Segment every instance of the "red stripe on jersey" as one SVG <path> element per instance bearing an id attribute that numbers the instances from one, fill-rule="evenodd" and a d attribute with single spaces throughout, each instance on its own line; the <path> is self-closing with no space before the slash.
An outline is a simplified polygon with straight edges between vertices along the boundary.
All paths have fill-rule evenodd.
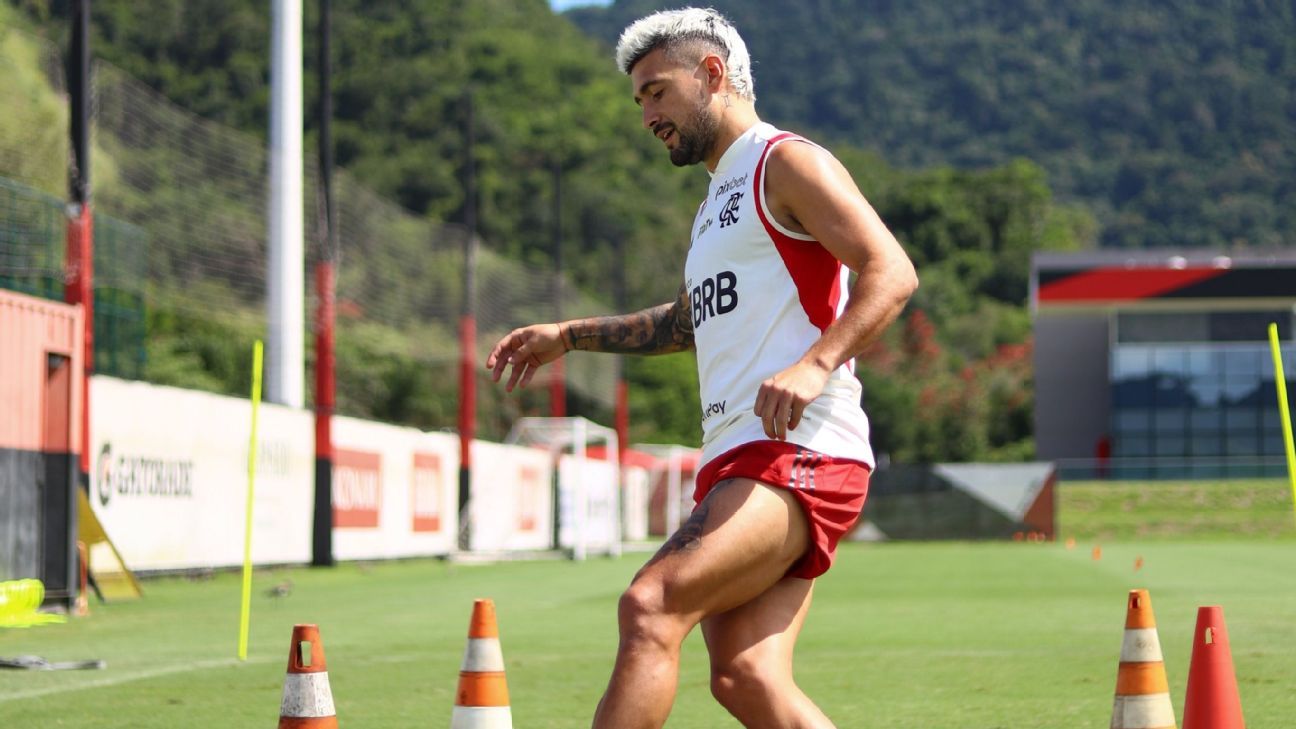
<path id="1" fill-rule="evenodd" d="M 773 226 L 764 209 L 762 180 L 767 157 L 777 143 L 789 139 L 809 142 L 794 134 L 784 133 L 770 139 L 756 167 L 753 188 L 756 195 L 758 216 L 780 255 L 797 289 L 800 302 L 811 323 L 823 332 L 835 320 L 841 297 L 841 263 L 817 241 L 798 240 L 787 235 Z"/>

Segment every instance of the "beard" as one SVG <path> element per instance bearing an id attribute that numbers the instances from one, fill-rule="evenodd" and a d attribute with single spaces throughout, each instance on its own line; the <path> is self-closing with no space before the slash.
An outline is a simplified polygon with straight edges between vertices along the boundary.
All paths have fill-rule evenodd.
<path id="1" fill-rule="evenodd" d="M 719 119 L 704 105 L 700 104 L 697 110 L 686 120 L 674 127 L 678 140 L 677 146 L 669 152 L 671 162 L 678 167 L 694 165 L 704 160 L 714 146 L 719 130 Z"/>

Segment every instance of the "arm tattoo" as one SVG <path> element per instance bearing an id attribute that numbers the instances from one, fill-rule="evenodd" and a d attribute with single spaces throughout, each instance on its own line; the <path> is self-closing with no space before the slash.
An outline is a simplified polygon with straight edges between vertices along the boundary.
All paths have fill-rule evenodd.
<path id="1" fill-rule="evenodd" d="M 673 302 L 626 315 L 589 318 L 568 322 L 566 334 L 572 349 L 612 353 L 641 354 L 663 354 L 691 350 L 694 344 L 693 326 L 688 290 L 681 285 L 677 299 Z"/>

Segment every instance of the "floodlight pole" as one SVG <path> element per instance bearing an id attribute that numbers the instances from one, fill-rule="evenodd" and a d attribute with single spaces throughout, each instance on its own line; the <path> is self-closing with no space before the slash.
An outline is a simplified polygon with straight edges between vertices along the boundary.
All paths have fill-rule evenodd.
<path id="1" fill-rule="evenodd" d="M 70 304 L 80 304 L 83 309 L 83 371 L 81 379 L 81 407 L 79 469 L 79 481 L 83 488 L 88 488 L 90 465 L 90 416 L 91 408 L 89 383 L 94 370 L 93 232 L 90 172 L 90 22 L 91 0 L 75 0 L 72 21 L 71 47 L 67 69 L 69 84 L 71 112 L 70 134 L 75 162 L 69 176 L 69 191 L 71 202 L 68 211 L 67 244 L 65 266 L 65 301 Z"/>
<path id="2" fill-rule="evenodd" d="M 460 442 L 460 462 L 458 500 L 459 514 L 459 549 L 468 550 L 471 545 L 471 521 L 469 511 L 471 488 L 472 442 L 475 436 L 476 406 L 476 328 L 475 313 L 476 291 L 477 228 L 475 150 L 475 122 L 472 89 L 465 94 L 465 204 L 464 213 L 465 231 L 463 279 L 464 283 L 460 322 L 460 392 L 458 426 Z"/>
<path id="3" fill-rule="evenodd" d="M 629 423 L 628 382 L 626 376 L 626 355 L 617 355 L 614 415 L 614 425 L 618 442 L 618 461 L 624 467 L 626 451 L 629 443 Z M 627 286 L 625 268 L 625 238 L 618 238 L 615 246 L 616 286 L 615 298 L 618 311 L 627 311 Z"/>
<path id="4" fill-rule="evenodd" d="M 332 504 L 332 471 L 334 460 L 331 420 L 335 407 L 335 303 L 336 267 L 339 255 L 336 209 L 334 203 L 332 181 L 334 163 L 331 125 L 332 109 L 331 84 L 331 0 L 319 0 L 319 105 L 318 110 L 320 175 L 324 210 L 322 254 L 315 267 L 317 306 L 315 326 L 315 479 L 311 565 L 316 566 L 331 566 L 335 564 L 332 546 L 333 511 Z"/>
<path id="5" fill-rule="evenodd" d="M 555 320 L 561 322 L 564 316 L 563 309 L 565 290 L 563 275 L 564 271 L 562 223 L 562 165 L 560 156 L 555 156 L 553 164 L 553 249 L 555 294 L 554 298 Z M 565 358 L 561 357 L 550 363 L 551 371 L 549 380 L 550 410 L 550 417 L 566 417 Z"/>
<path id="6" fill-rule="evenodd" d="M 272 0 L 271 85 L 267 251 L 267 313 L 268 323 L 266 400 L 296 408 L 304 407 L 304 289 L 302 158 L 302 0 Z"/>
<path id="7" fill-rule="evenodd" d="M 90 87 L 90 0 L 73 0 L 71 46 L 66 70 L 70 95 L 70 132 L 74 158 L 69 177 L 70 204 L 67 209 L 67 240 L 65 264 L 65 302 L 82 306 L 83 368 L 78 379 L 81 398 L 79 450 L 77 464 L 64 492 L 55 497 L 64 501 L 62 526 L 67 532 L 56 548 L 67 558 L 61 559 L 51 548 L 45 559 L 46 566 L 57 562 L 63 570 L 62 581 L 66 588 L 66 605 L 71 606 L 77 597 L 77 485 L 88 491 L 91 447 L 90 430 L 91 399 L 90 382 L 94 369 L 93 213 L 91 204 L 90 155 L 91 92 Z M 57 511 L 50 509 L 52 488 L 44 510 L 46 519 L 52 519 Z M 53 523 L 47 523 L 45 528 L 52 534 L 57 533 Z"/>

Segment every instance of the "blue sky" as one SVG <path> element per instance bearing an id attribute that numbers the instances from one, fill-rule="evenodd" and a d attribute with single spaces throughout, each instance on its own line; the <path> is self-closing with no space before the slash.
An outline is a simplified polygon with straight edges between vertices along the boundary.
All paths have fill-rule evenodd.
<path id="1" fill-rule="evenodd" d="M 611 0 L 550 0 L 551 7 L 556 11 L 562 11 L 572 7 L 588 5 L 606 5 L 610 4 Z"/>

